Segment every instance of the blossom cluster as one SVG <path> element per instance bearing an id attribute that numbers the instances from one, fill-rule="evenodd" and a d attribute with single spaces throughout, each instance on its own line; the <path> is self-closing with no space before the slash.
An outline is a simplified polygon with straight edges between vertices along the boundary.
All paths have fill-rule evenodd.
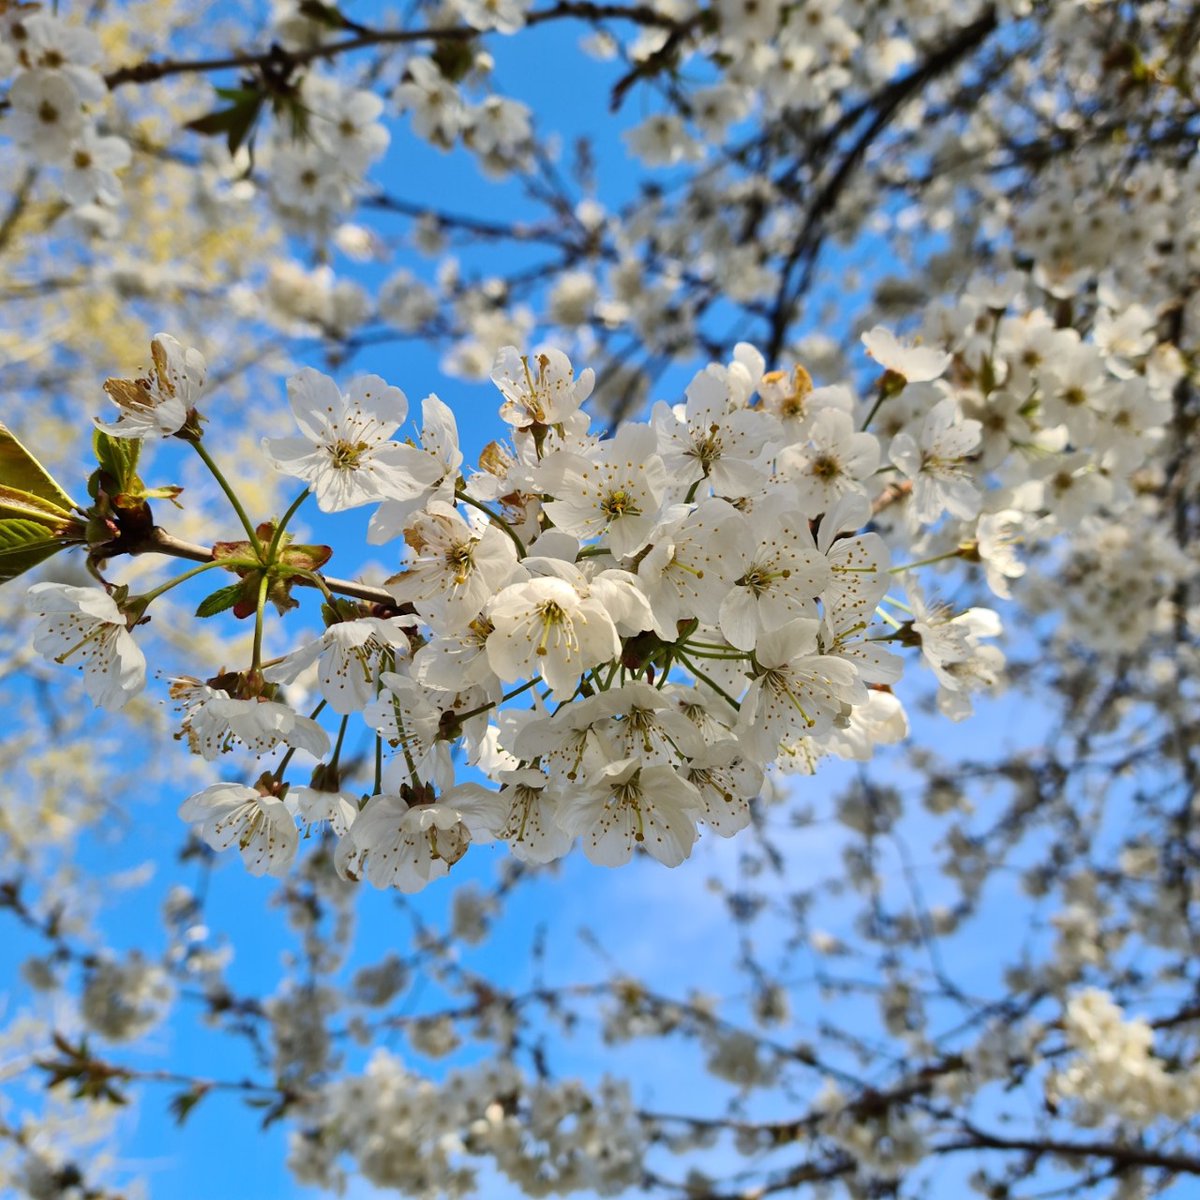
<path id="1" fill-rule="evenodd" d="M 329 599 L 322 636 L 246 673 L 173 682 L 187 744 L 210 762 L 236 747 L 259 756 L 280 745 L 325 760 L 333 742 L 320 723 L 281 701 L 308 693 L 344 722 L 364 722 L 381 747 L 374 791 L 366 797 L 341 788 L 337 749 L 305 786 L 278 771 L 250 784 L 217 781 L 190 798 L 180 811 L 215 849 L 237 845 L 252 872 L 284 873 L 298 850 L 300 825 L 330 824 L 342 874 L 411 892 L 448 872 L 474 842 L 504 841 L 517 858 L 542 864 L 563 856 L 577 837 L 593 863 L 620 866 L 640 848 L 669 867 L 687 859 L 703 827 L 725 838 L 744 828 L 770 767 L 813 773 L 825 755 L 861 760 L 907 733 L 896 648 L 917 646 L 937 685 L 941 712 L 961 720 L 1003 674 L 996 613 L 929 602 L 908 564 L 892 565 L 893 546 L 922 563 L 979 562 L 998 597 L 1026 570 L 1015 549 L 1082 523 L 1117 500 L 1162 434 L 1174 362 L 1147 358 L 1151 344 L 1108 337 L 1101 311 L 1094 342 L 1014 304 L 996 286 L 926 315 L 926 342 L 908 345 L 880 326 L 862 338 L 881 371 L 870 404 L 844 386 L 814 387 L 804 368 L 774 372 L 748 343 L 694 375 L 680 403 L 657 402 L 648 419 L 598 435 L 584 406 L 596 381 L 556 349 L 500 351 L 492 371 L 509 437 L 486 445 L 474 473 L 464 474 L 455 413 L 435 395 L 424 399 L 416 438 L 395 440 L 409 413 L 404 392 L 371 375 L 346 385 L 306 368 L 287 382 L 296 435 L 264 439 L 263 450 L 278 471 L 301 481 L 325 513 L 372 505 L 368 542 L 405 547 L 374 608 Z M 87 662 L 86 683 L 96 702 L 116 708 L 143 685 L 144 665 L 131 633 L 150 598 L 120 606 L 102 593 L 40 583 L 29 601 L 43 620 L 34 645 L 60 661 Z M 197 352 L 159 334 L 150 378 L 105 385 L 119 412 L 113 436 L 195 438 L 206 367 Z M 493 786 L 460 779 L 463 762 Z M 907 601 L 889 593 L 901 573 Z"/>
<path id="2" fill-rule="evenodd" d="M 377 1050 L 361 1075 L 348 1077 L 322 1090 L 306 1116 L 311 1133 L 298 1133 L 291 1138 L 290 1166 L 299 1180 L 328 1188 L 344 1182 L 338 1158 L 349 1154 L 370 1183 L 417 1197 L 465 1197 L 477 1194 L 476 1171 L 462 1162 L 465 1155 L 492 1157 L 499 1171 L 532 1195 L 566 1194 L 581 1189 L 612 1196 L 638 1180 L 647 1137 L 636 1116 L 627 1085 L 606 1079 L 594 1093 L 575 1080 L 533 1080 L 509 1060 L 499 1059 L 450 1073 L 439 1086 L 408 1071 L 393 1054 Z"/>
<path id="3" fill-rule="evenodd" d="M 37 164 L 50 165 L 61 170 L 61 195 L 70 206 L 109 210 L 120 201 L 121 189 L 116 173 L 128 165 L 133 153 L 124 138 L 100 131 L 97 121 L 109 91 L 97 67 L 103 57 L 100 39 L 91 31 L 35 6 L 19 4 L 0 9 L 0 80 L 12 79 L 8 92 L 9 111 L 0 120 L 0 133 L 8 136 Z"/>
<path id="4" fill-rule="evenodd" d="M 590 370 L 577 376 L 561 351 L 501 352 L 493 373 L 512 442 L 487 446 L 476 474 L 463 479 L 455 416 L 436 396 L 425 399 L 417 444 L 391 440 L 408 413 L 404 395 L 377 377 L 360 377 L 343 392 L 327 377 L 306 369 L 288 383 L 299 437 L 266 439 L 265 449 L 279 470 L 303 480 L 326 512 L 374 503 L 369 540 L 408 546 L 405 568 L 386 582 L 395 614 L 333 621 L 319 641 L 302 647 L 263 670 L 268 684 L 292 685 L 314 667 L 316 692 L 335 714 L 359 716 L 393 751 L 366 806 L 339 790 L 299 789 L 292 798 L 304 820 L 331 820 L 341 835 L 337 859 L 343 873 L 411 891 L 448 871 L 473 841 L 506 840 L 515 856 L 542 863 L 562 856 L 578 835 L 588 858 L 607 865 L 627 863 L 638 846 L 670 866 L 688 857 L 701 824 L 726 837 L 745 827 L 766 766 L 783 748 L 816 756 L 849 740 L 898 737 L 904 724 L 872 691 L 899 678 L 900 662 L 877 642 L 871 614 L 889 587 L 887 551 L 878 535 L 856 533 L 870 516 L 869 483 L 880 459 L 875 436 L 855 431 L 840 394 L 814 398 L 808 419 L 783 418 L 769 399 L 750 404 L 765 374 L 762 358 L 747 345 L 730 365 L 710 365 L 690 383 L 683 405 L 659 404 L 649 422 L 624 425 L 609 439 L 594 434 L 583 406 L 594 384 Z M 244 784 L 217 784 L 189 800 L 182 811 L 214 845 L 239 844 L 254 870 L 284 870 L 297 844 L 294 819 L 287 803 Z M 236 740 L 257 751 L 278 740 L 322 755 L 305 718 L 285 729 L 282 704 L 260 698 L 244 701 L 202 684 L 178 685 L 190 739 L 203 752 Z M 454 746 L 498 788 L 456 779 Z"/>
<path id="5" fill-rule="evenodd" d="M 1055 1071 L 1047 1083 L 1049 1093 L 1077 1105 L 1080 1123 L 1096 1127 L 1117 1119 L 1145 1128 L 1161 1120 L 1186 1121 L 1200 1107 L 1200 1070 L 1193 1063 L 1181 1069 L 1170 1069 L 1167 1062 L 1153 1052 L 1155 1032 L 1145 1019 L 1129 1019 L 1108 993 L 1091 987 L 1071 997 L 1066 1007 L 1065 1032 L 1074 1055 L 1068 1065 Z"/>

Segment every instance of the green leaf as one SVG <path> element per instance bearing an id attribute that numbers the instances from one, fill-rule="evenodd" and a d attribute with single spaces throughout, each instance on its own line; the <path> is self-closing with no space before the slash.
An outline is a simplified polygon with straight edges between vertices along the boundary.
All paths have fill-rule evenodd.
<path id="1" fill-rule="evenodd" d="M 351 29 L 357 27 L 334 5 L 325 3 L 320 0 L 301 0 L 297 8 L 301 16 L 336 29 Z"/>
<path id="2" fill-rule="evenodd" d="M 71 513 L 48 503 L 33 494 L 0 484 L 0 517 L 34 520 L 56 531 L 73 524 L 77 521 Z"/>
<path id="3" fill-rule="evenodd" d="M 98 427 L 93 432 L 93 447 L 100 467 L 109 473 L 117 483 L 116 492 L 135 492 L 134 484 L 140 482 L 136 472 L 141 446 L 140 439 L 113 437 Z"/>
<path id="4" fill-rule="evenodd" d="M 34 456 L 4 424 L 0 422 L 0 483 L 7 492 L 21 493 L 39 500 L 47 511 L 58 511 L 68 514 L 77 506 Z"/>
<path id="5" fill-rule="evenodd" d="M 221 587 L 202 600 L 196 611 L 196 616 L 203 618 L 210 617 L 234 607 L 240 598 L 243 590 L 243 582 L 233 584 Z"/>
<path id="6" fill-rule="evenodd" d="M 182 507 L 177 500 L 178 495 L 185 489 L 177 485 L 162 485 L 151 488 L 143 488 L 140 494 L 141 498 L 148 499 L 167 499 L 177 507 Z"/>
<path id="7" fill-rule="evenodd" d="M 188 1090 L 176 1094 L 169 1102 L 169 1110 L 172 1114 L 177 1125 L 182 1126 L 194 1107 L 208 1094 L 209 1088 L 202 1084 L 197 1084 Z"/>
<path id="8" fill-rule="evenodd" d="M 265 96 L 257 92 L 249 92 L 247 98 L 236 101 L 229 108 L 214 111 L 185 124 L 185 128 L 207 136 L 225 134 L 229 151 L 233 155 L 248 138 L 263 108 Z"/>
<path id="9" fill-rule="evenodd" d="M 55 535 L 46 525 L 34 520 L 11 518 L 0 520 L 0 583 L 8 582 L 59 551 L 72 542 Z"/>
<path id="10" fill-rule="evenodd" d="M 230 88 L 216 87 L 214 90 L 219 97 L 237 103 L 247 102 L 258 98 L 260 94 L 257 89 L 244 87 Z"/>

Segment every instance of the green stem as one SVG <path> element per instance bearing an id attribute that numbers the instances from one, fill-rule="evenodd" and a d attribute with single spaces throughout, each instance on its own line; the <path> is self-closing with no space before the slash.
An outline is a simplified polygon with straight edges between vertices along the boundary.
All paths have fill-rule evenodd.
<path id="1" fill-rule="evenodd" d="M 528 553 L 522 540 L 519 536 L 505 520 L 482 503 L 477 501 L 461 490 L 455 493 L 457 499 L 464 503 L 477 509 L 486 515 L 508 535 L 516 547 L 520 558 L 526 558 Z"/>
<path id="2" fill-rule="evenodd" d="M 657 690 L 663 690 L 669 678 L 674 662 L 674 655 L 668 654 L 661 666 L 661 674 L 657 686 Z"/>
<path id="3" fill-rule="evenodd" d="M 690 659 L 681 655 L 678 660 L 694 675 L 723 698 L 736 710 L 740 711 L 740 703 L 731 696 L 708 676 L 694 666 Z"/>
<path id="4" fill-rule="evenodd" d="M 343 743 L 349 720 L 349 714 L 342 716 L 336 741 L 330 761 L 329 765 L 332 770 L 336 771 L 338 767 Z"/>
<path id="5" fill-rule="evenodd" d="M 334 605 L 336 599 L 324 577 L 317 572 L 304 569 L 294 569 L 296 576 L 308 580 L 322 592 L 328 604 Z"/>
<path id="6" fill-rule="evenodd" d="M 876 415 L 883 402 L 888 398 L 888 393 L 881 387 L 878 395 L 871 409 L 867 415 L 861 427 L 861 431 L 866 432 L 869 428 L 870 424 Z"/>
<path id="7" fill-rule="evenodd" d="M 289 747 L 273 773 L 277 782 L 281 782 L 286 769 L 296 752 L 297 747 Z M 309 715 L 310 719 L 315 720 L 326 706 L 327 702 L 322 699 Z"/>
<path id="8" fill-rule="evenodd" d="M 215 567 L 225 565 L 219 561 L 210 561 L 177 576 L 137 598 L 147 605 L 152 601 L 169 590 L 189 579 Z"/>
<path id="9" fill-rule="evenodd" d="M 541 682 L 541 677 L 537 676 L 516 688 L 502 695 L 500 703 L 506 702 L 532 688 Z"/>
<path id="10" fill-rule="evenodd" d="M 261 671 L 262 646 L 264 627 L 264 613 L 267 594 L 270 582 L 269 576 L 264 571 L 260 581 L 256 605 L 251 671 Z"/>
<path id="11" fill-rule="evenodd" d="M 463 713 L 455 715 L 458 721 L 462 722 L 482 713 L 488 711 L 536 686 L 541 680 L 540 676 L 530 680 L 509 692 L 502 695 L 499 701 L 485 703 Z"/>
<path id="12" fill-rule="evenodd" d="M 310 493 L 309 489 L 305 488 L 295 499 L 279 522 L 274 532 L 268 551 L 268 562 L 274 562 L 276 553 L 281 542 L 285 529 L 293 516 Z"/>
<path id="13" fill-rule="evenodd" d="M 199 440 L 188 440 L 224 492 L 239 518 L 251 544 L 261 561 L 263 556 L 263 549 L 256 531 L 246 512 L 225 476 Z"/>
<path id="14" fill-rule="evenodd" d="M 948 560 L 961 557 L 958 548 L 953 551 L 911 563 L 888 568 L 889 573 L 896 574 Z"/>

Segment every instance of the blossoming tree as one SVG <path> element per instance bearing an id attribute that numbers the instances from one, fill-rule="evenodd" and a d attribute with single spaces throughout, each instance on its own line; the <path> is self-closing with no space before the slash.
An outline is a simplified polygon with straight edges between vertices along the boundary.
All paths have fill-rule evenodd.
<path id="1" fill-rule="evenodd" d="M 16 1196 L 121 1197 L 146 1186 L 124 1152 L 127 1104 L 241 1123 L 244 1104 L 287 1133 L 286 1169 L 301 1184 L 439 1196 L 657 1193 L 667 1197 L 1185 1195 L 1200 1181 L 1197 941 L 1200 754 L 1196 280 L 1200 271 L 1200 18 L 1184 0 L 651 0 L 450 0 L 407 8 L 281 0 L 265 12 L 165 3 L 56 6 L 0 0 L 0 383 L 0 571 L 4 640 L 0 903 L 12 997 L 0 1035 L 0 1182 Z M 121 823 L 148 825 L 168 889 L 95 857 Z M 237 952 L 273 902 L 286 914 L 274 978 L 247 984 Z M 553 917 L 586 888 L 593 962 L 565 952 Z M 693 977 L 668 951 L 682 938 L 680 902 L 707 926 Z M 622 879 L 670 878 L 622 916 Z M 227 930 L 212 911 L 222 885 L 247 898 Z M 200 1068 L 182 1048 L 199 1030 L 218 1044 Z M 122 888 L 144 897 L 136 920 L 112 915 Z"/>

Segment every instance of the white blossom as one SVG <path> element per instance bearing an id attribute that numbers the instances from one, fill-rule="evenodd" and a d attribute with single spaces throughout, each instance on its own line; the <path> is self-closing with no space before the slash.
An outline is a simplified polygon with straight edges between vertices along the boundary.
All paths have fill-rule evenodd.
<path id="1" fill-rule="evenodd" d="M 103 388 L 120 411 L 116 424 L 97 423 L 109 436 L 137 438 L 166 437 L 181 431 L 204 391 L 207 369 L 204 357 L 194 348 L 184 346 L 168 333 L 158 333 L 151 342 L 152 370 L 148 376 L 134 380 L 108 379 Z"/>
<path id="2" fill-rule="evenodd" d="M 97 706 L 109 709 L 122 708 L 145 687 L 147 661 L 129 631 L 127 620 L 111 596 L 101 589 L 44 582 L 32 585 L 27 594 L 27 608 L 41 620 L 33 638 L 33 647 L 39 653 L 57 663 L 72 665 L 83 671 L 83 683 L 88 695 Z"/>
<path id="3" fill-rule="evenodd" d="M 213 849 L 224 850 L 237 845 L 247 869 L 251 874 L 281 876 L 287 873 L 295 856 L 299 839 L 295 822 L 286 804 L 275 796 L 265 795 L 253 788 L 233 783 L 218 783 L 202 789 L 184 802 L 179 811 L 181 819 L 199 825 L 201 838 Z"/>
<path id="4" fill-rule="evenodd" d="M 278 470 L 308 482 L 322 511 L 332 512 L 390 498 L 401 500 L 410 499 L 436 480 L 436 466 L 412 446 L 388 440 L 407 416 L 407 401 L 402 391 L 369 374 L 351 381 L 344 395 L 332 379 L 308 367 L 287 380 L 291 408 L 303 436 L 263 440 L 263 449 Z"/>

